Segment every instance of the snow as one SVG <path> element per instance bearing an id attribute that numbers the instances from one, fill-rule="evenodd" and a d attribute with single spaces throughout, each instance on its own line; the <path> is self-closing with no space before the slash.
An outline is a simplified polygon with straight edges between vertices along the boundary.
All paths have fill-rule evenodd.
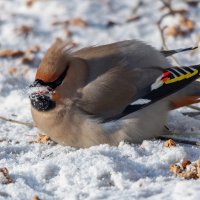
<path id="1" fill-rule="evenodd" d="M 18 199 L 22 200 L 31 199 L 34 195 L 38 195 L 40 199 L 65 199 L 69 200 L 74 199 L 127 199 L 190 199 L 199 200 L 200 192 L 200 180 L 184 180 L 173 176 L 169 171 L 169 165 L 183 159 L 196 160 L 200 158 L 200 149 L 194 146 L 179 144 L 173 148 L 163 148 L 163 141 L 156 140 L 144 141 L 142 145 L 128 144 L 121 142 L 117 148 L 106 145 L 95 146 L 87 149 L 77 149 L 70 147 L 64 147 L 54 143 L 46 144 L 30 144 L 39 131 L 37 129 L 11 123 L 0 120 L 0 167 L 6 167 L 13 180 L 10 184 L 0 184 L 0 199 Z M 34 75 L 39 62 L 47 48 L 57 37 L 66 38 L 62 26 L 52 26 L 53 22 L 79 17 L 85 20 L 89 25 L 84 28 L 70 25 L 69 30 L 73 32 L 72 40 L 81 47 L 102 44 L 121 40 L 137 38 L 160 49 L 162 43 L 156 24 L 162 13 L 159 9 L 162 5 L 160 1 L 143 0 L 143 4 L 135 14 L 141 15 L 141 19 L 128 23 L 124 23 L 132 14 L 139 1 L 127 0 L 120 1 L 116 0 L 75 0 L 71 1 L 61 0 L 53 0 L 49 1 L 37 0 L 31 7 L 27 7 L 24 0 L 0 0 L 1 11 L 0 16 L 0 49 L 11 48 L 15 50 L 25 50 L 35 45 L 40 45 L 41 51 L 35 55 L 36 59 L 33 64 L 22 64 L 20 58 L 0 58 L 0 115 L 11 119 L 32 122 L 27 86 L 34 80 Z M 198 141 L 200 137 L 200 116 L 190 117 L 182 113 L 189 112 L 198 112 L 189 108 L 184 108 L 170 112 L 169 117 L 169 127 L 181 137 Z M 200 25 L 199 19 L 200 15 L 200 7 L 191 7 L 181 1 L 174 1 L 173 5 L 177 8 L 189 9 L 189 17 L 195 21 L 195 31 L 186 37 L 168 38 L 167 43 L 170 48 L 180 48 L 195 45 Z M 193 56 L 187 52 L 179 54 L 177 58 L 181 64 L 188 65 L 200 63 L 200 57 L 197 50 Z M 34 31 L 26 37 L 18 33 L 16 29 L 23 25 L 32 26 Z M 163 24 L 177 24 L 176 19 L 168 17 Z M 106 28 L 107 21 L 114 21 L 120 24 Z M 8 71 L 14 66 L 18 71 L 12 75 Z M 189 136 L 185 133 L 194 132 Z"/>

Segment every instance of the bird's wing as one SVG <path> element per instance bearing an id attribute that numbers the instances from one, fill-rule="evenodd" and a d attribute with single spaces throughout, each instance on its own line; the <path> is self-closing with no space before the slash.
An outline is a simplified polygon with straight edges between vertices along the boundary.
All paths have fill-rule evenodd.
<path id="1" fill-rule="evenodd" d="M 185 51 L 194 50 L 198 48 L 198 46 L 194 46 L 196 47 L 183 48 L 174 50 L 168 50 L 160 51 L 160 53 L 164 55 L 166 57 L 171 56 L 177 53 L 184 52 Z"/>
<path id="2" fill-rule="evenodd" d="M 166 69 L 155 67 L 150 68 L 141 70 L 140 68 L 128 69 L 121 67 L 116 67 L 110 70 L 93 81 L 87 85 L 81 90 L 82 94 L 77 101 L 77 106 L 81 109 L 91 114 L 104 119 L 111 119 L 120 118 L 145 107 L 175 92 L 181 89 L 199 77 L 200 70 L 200 66 L 194 66 L 190 67 L 175 67 Z"/>
<path id="3" fill-rule="evenodd" d="M 123 111 L 128 104 L 133 100 L 137 92 L 137 89 L 134 83 L 134 78 L 137 76 L 138 72 L 134 72 L 123 67 L 114 67 L 109 70 L 105 73 L 99 76 L 93 81 L 88 84 L 83 88 L 82 87 L 80 98 L 77 100 L 78 106 L 81 109 L 96 116 L 99 116 L 104 118 L 111 117 Z"/>
<path id="4" fill-rule="evenodd" d="M 151 83 L 151 88 L 149 92 L 142 97 L 131 103 L 131 105 L 128 105 L 124 111 L 117 117 L 119 118 L 123 117 L 131 113 L 141 109 L 150 105 L 155 102 L 164 98 L 165 97 L 178 91 L 194 81 L 198 78 L 200 77 L 200 65 L 195 65 L 197 66 L 187 67 L 173 67 L 165 69 L 161 76 L 160 75 L 152 85 Z"/>

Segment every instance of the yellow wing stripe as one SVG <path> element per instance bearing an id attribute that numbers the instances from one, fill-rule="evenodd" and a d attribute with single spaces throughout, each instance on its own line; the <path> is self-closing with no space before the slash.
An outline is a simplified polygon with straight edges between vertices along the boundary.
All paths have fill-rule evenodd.
<path id="1" fill-rule="evenodd" d="M 182 81 L 181 80 L 190 78 L 196 75 L 197 73 L 198 75 L 198 70 L 196 69 L 192 69 L 195 71 L 192 73 L 188 72 L 187 74 L 181 74 L 181 75 L 176 77 L 172 79 L 169 79 L 163 82 L 166 84 L 170 84 L 178 81 Z"/>

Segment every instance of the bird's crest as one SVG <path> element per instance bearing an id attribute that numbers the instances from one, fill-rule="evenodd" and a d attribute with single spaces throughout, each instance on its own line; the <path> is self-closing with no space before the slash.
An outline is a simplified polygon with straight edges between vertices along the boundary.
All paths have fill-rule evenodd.
<path id="1" fill-rule="evenodd" d="M 65 69 L 69 61 L 70 57 L 69 53 L 73 46 L 66 42 L 61 40 L 62 39 L 57 39 L 53 44 L 47 51 L 44 56 L 40 64 L 36 74 L 36 79 L 39 79 L 45 82 L 51 82 L 58 78 L 62 73 Z"/>

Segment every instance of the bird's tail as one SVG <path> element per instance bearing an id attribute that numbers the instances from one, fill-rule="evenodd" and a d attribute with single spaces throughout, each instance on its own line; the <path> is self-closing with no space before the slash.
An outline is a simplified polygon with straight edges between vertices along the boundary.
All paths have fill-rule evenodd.
<path id="1" fill-rule="evenodd" d="M 194 50 L 198 48 L 198 46 L 194 46 L 196 47 L 182 48 L 174 50 L 170 50 L 160 51 L 165 57 L 171 56 L 177 53 L 184 52 L 185 51 Z"/>
<path id="2" fill-rule="evenodd" d="M 193 82 L 189 85 L 183 90 L 178 93 L 181 95 L 177 99 L 172 101 L 171 103 L 171 107 L 172 109 L 176 109 L 182 107 L 192 105 L 190 104 L 200 103 L 200 80 L 197 80 Z"/>

